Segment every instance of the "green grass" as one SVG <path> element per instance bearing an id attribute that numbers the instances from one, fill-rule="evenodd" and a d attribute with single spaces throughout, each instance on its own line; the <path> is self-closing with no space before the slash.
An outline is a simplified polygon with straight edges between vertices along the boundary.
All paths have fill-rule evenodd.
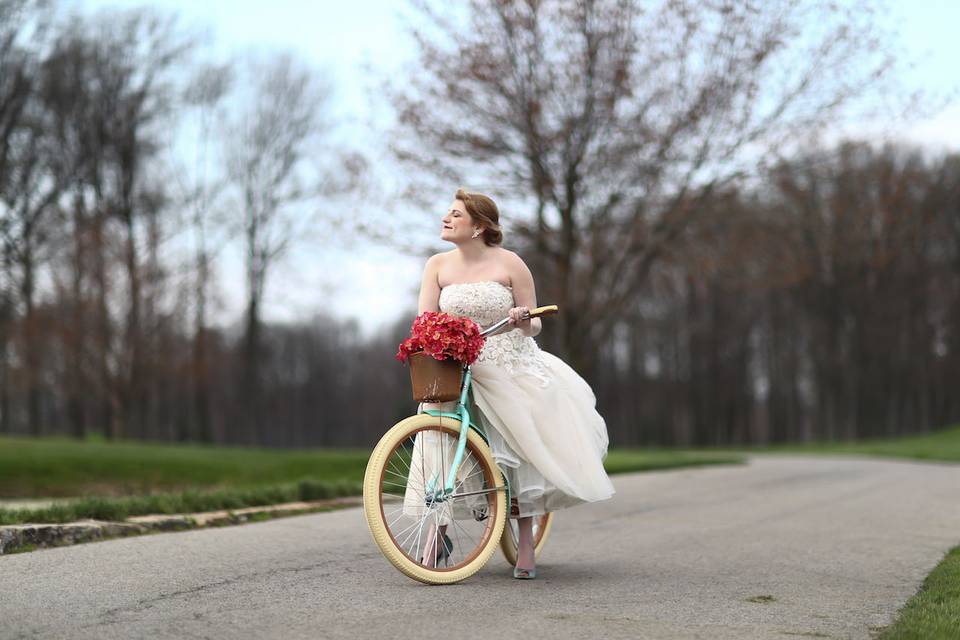
<path id="1" fill-rule="evenodd" d="M 906 603 L 899 612 L 897 620 L 879 634 L 878 640 L 952 640 L 960 637 L 960 546 L 952 549 L 927 577 L 918 593 Z"/>
<path id="2" fill-rule="evenodd" d="M 661 448 L 651 448 L 647 449 L 611 449 L 603 464 L 609 474 L 643 471 L 649 471 L 696 466 L 720 464 L 739 464 L 745 462 L 746 457 L 738 452 L 728 451 L 693 450 Z"/>
<path id="3" fill-rule="evenodd" d="M 66 522 L 86 518 L 121 520 L 132 515 L 183 513 L 247 507 L 359 494 L 369 450 L 319 450 L 290 451 L 220 446 L 177 445 L 131 442 L 78 441 L 61 438 L 40 439 L 0 437 L 0 498 L 70 498 L 44 508 L 0 509 L 0 524 L 55 522 Z M 738 454 L 665 449 L 649 450 L 612 450 L 605 462 L 610 473 L 664 469 L 700 465 L 744 462 Z"/>
<path id="4" fill-rule="evenodd" d="M 32 509 L 0 509 L 0 525 L 26 523 L 54 523 L 71 522 L 88 518 L 111 521 L 122 521 L 129 517 L 138 515 L 192 513 L 219 510 L 228 510 L 290 502 L 317 500 L 345 496 L 359 495 L 361 491 L 360 483 L 347 480 L 331 481 L 302 480 L 296 483 L 243 489 L 225 489 L 214 491 L 187 490 L 182 492 L 120 497 L 90 497 L 55 503 L 49 507 Z"/>
<path id="5" fill-rule="evenodd" d="M 46 508 L 24 509 L 0 509 L 0 524 L 19 522 L 61 522 L 85 518 L 120 520 L 128 516 L 155 513 L 177 513 L 229 509 L 358 494 L 369 451 L 321 449 L 295 451 L 207 445 L 177 445 L 135 442 L 76 441 L 64 438 L 30 438 L 0 437 L 0 498 L 75 498 Z M 604 463 L 610 474 L 706 465 L 742 463 L 749 452 L 782 453 L 855 454 L 960 462 L 960 426 L 920 436 L 841 443 L 817 443 L 733 449 L 729 448 L 705 450 L 664 448 L 612 449 Z"/>
<path id="6" fill-rule="evenodd" d="M 879 438 L 840 443 L 818 442 L 803 444 L 789 444 L 760 447 L 739 448 L 734 450 L 743 452 L 803 453 L 826 454 L 861 454 L 877 456 L 948 462 L 960 462 L 960 425 L 933 431 L 927 434 L 894 438 Z"/>
<path id="7" fill-rule="evenodd" d="M 317 450 L 288 451 L 224 446 L 176 445 L 135 442 L 84 442 L 61 438 L 45 438 L 41 439 L 0 437 L 0 498 L 33 498 L 95 495 L 100 496 L 129 496 L 203 488 L 207 489 L 250 488 L 298 482 L 304 479 L 320 482 L 361 481 L 369 450 Z"/>

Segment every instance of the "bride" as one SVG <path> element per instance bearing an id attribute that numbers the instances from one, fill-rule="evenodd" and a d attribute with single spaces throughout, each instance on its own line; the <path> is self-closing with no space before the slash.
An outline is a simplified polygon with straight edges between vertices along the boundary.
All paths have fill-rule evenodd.
<path id="1" fill-rule="evenodd" d="M 488 436 L 494 458 L 506 475 L 516 502 L 512 515 L 519 518 L 518 558 L 513 577 L 535 578 L 535 559 L 532 528 L 533 516 L 583 503 L 607 499 L 615 492 L 602 464 L 609 444 L 605 421 L 595 409 L 595 396 L 587 383 L 570 367 L 554 355 L 540 349 L 534 339 L 542 329 L 540 318 L 521 320 L 523 313 L 537 306 L 534 281 L 530 270 L 517 254 L 501 247 L 502 237 L 497 206 L 489 197 L 460 189 L 442 219 L 441 238 L 456 245 L 452 250 L 431 256 L 424 267 L 417 312 L 438 311 L 471 318 L 484 328 L 509 315 L 513 331 L 489 337 L 473 367 L 473 402 L 478 410 L 476 418 Z M 450 404 L 424 404 L 422 408 L 452 409 Z"/>

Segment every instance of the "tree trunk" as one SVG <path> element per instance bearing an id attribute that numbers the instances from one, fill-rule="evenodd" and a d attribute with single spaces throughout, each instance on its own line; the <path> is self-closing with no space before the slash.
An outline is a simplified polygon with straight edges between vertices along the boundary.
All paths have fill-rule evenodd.
<path id="1" fill-rule="evenodd" d="M 85 272 L 85 244 L 83 238 L 85 231 L 85 217 L 82 209 L 83 203 L 82 193 L 78 190 L 74 200 L 73 257 L 73 270 L 71 282 L 72 312 L 69 343 L 65 345 L 65 350 L 69 355 L 68 361 L 72 364 L 68 373 L 67 410 L 72 435 L 80 440 L 86 436 L 86 406 L 84 400 L 87 396 L 84 369 L 84 346 L 86 339 L 83 284 Z"/>
<path id="2" fill-rule="evenodd" d="M 144 427 L 143 413 L 144 405 L 142 394 L 143 381 L 142 376 L 141 293 L 141 283 L 137 255 L 135 233 L 132 213 L 128 212 L 123 217 L 125 232 L 125 264 L 129 289 L 129 304 L 125 332 L 125 355 L 127 363 L 127 376 L 123 383 L 122 397 L 122 419 L 125 432 L 129 434 L 141 432 Z"/>
<path id="3" fill-rule="evenodd" d="M 243 357 L 243 379 L 241 387 L 243 391 L 242 403 L 245 407 L 249 441 L 254 444 L 266 444 L 262 431 L 263 427 L 260 386 L 260 340 L 259 295 L 253 295 L 249 301 L 246 314 L 246 329 L 244 338 Z"/>
<path id="4" fill-rule="evenodd" d="M 10 360 L 9 355 L 10 329 L 12 322 L 12 315 L 5 286 L 0 300 L 0 433 L 12 433 L 10 393 Z"/>
<path id="5" fill-rule="evenodd" d="M 112 329 L 108 303 L 109 285 L 105 252 L 106 248 L 104 239 L 106 218 L 101 210 L 94 219 L 94 226 L 92 254 L 94 258 L 94 277 L 97 290 L 96 294 L 98 351 L 97 356 L 100 387 L 99 408 L 99 419 L 107 439 L 120 439 L 124 437 L 124 432 L 121 414 L 121 403 L 113 375 L 110 368 L 110 353 L 112 346 Z"/>
<path id="6" fill-rule="evenodd" d="M 38 356 L 36 336 L 38 332 L 34 301 L 35 285 L 33 248 L 29 224 L 23 238 L 22 259 L 23 278 L 21 288 L 21 295 L 24 306 L 24 316 L 22 326 L 22 343 L 24 355 L 25 377 L 27 393 L 28 432 L 39 438 L 43 432 L 40 416 L 40 393 L 39 389 L 40 365 Z"/>
<path id="7" fill-rule="evenodd" d="M 193 396 L 194 421 L 196 435 L 201 442 L 212 442 L 210 407 L 210 388 L 206 320 L 207 290 L 209 273 L 208 258 L 203 244 L 204 240 L 201 229 L 201 246 L 197 258 L 197 277 L 195 293 L 196 301 L 195 319 L 194 323 L 195 331 L 192 348 Z M 188 434 L 180 434 L 182 439 Z"/>

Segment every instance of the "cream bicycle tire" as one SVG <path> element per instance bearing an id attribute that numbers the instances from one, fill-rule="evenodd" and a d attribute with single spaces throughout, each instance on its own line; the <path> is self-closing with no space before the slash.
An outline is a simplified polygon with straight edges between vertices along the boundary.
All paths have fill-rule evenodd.
<path id="1" fill-rule="evenodd" d="M 485 519 L 493 519 L 485 525 L 483 538 L 463 565 L 451 569 L 427 567 L 410 558 L 394 538 L 386 519 L 383 507 L 383 483 L 390 457 L 401 445 L 422 431 L 441 431 L 452 436 L 459 436 L 460 422 L 451 418 L 419 414 L 405 419 L 393 426 L 381 439 L 372 452 L 366 468 L 363 486 L 363 503 L 367 524 L 375 543 L 386 558 L 396 569 L 411 578 L 429 584 L 448 584 L 461 581 L 479 571 L 491 557 L 499 543 L 506 520 L 506 500 L 503 477 L 493 458 L 488 446 L 481 436 L 471 429 L 467 436 L 467 451 L 479 461 L 485 481 L 495 488 L 490 494 L 495 497 L 488 501 L 492 512 Z"/>

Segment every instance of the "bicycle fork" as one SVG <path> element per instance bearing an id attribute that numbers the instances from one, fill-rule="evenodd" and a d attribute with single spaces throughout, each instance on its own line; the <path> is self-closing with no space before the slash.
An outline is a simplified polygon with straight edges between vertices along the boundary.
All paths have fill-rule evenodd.
<path id="1" fill-rule="evenodd" d="M 455 454 L 443 486 L 439 487 L 440 474 L 442 470 L 434 473 L 426 487 L 425 498 L 428 507 L 447 500 L 451 497 L 461 497 L 489 493 L 497 488 L 465 492 L 454 495 L 457 473 L 463 461 L 471 419 L 468 407 L 468 396 L 472 380 L 472 369 L 468 366 L 465 370 L 461 393 L 455 414 L 433 409 L 423 411 L 437 417 L 444 417 L 459 418 L 461 422 L 460 430 Z M 505 477 L 504 489 L 507 493 L 507 502 L 510 498 L 510 489 Z"/>

